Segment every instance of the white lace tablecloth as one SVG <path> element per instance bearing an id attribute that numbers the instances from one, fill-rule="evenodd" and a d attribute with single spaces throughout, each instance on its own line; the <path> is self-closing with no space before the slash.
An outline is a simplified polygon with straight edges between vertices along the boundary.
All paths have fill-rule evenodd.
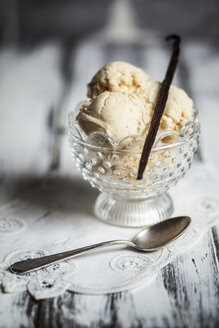
<path id="1" fill-rule="evenodd" d="M 219 221 L 219 188 L 218 179 L 215 172 L 208 165 L 194 163 L 191 170 L 179 184 L 170 190 L 174 203 L 175 210 L 173 216 L 182 215 L 188 215 L 192 217 L 192 223 L 189 229 L 182 236 L 159 251 L 148 253 L 139 252 L 125 248 L 116 246 L 95 251 L 89 254 L 79 256 L 67 261 L 21 276 L 10 273 L 8 269 L 9 265 L 21 259 L 36 257 L 64 251 L 107 240 L 116 239 L 131 239 L 139 229 L 133 228 L 124 228 L 107 225 L 94 217 L 91 208 L 97 193 L 81 180 L 69 177 L 64 179 L 58 176 L 51 177 L 47 182 L 27 193 L 18 199 L 0 208 L 0 280 L 2 287 L 2 292 L 11 293 L 23 291 L 27 289 L 36 300 L 58 296 L 66 290 L 89 294 L 102 294 L 122 291 L 149 283 L 163 267 L 169 263 L 179 252 L 185 251 L 200 239 L 205 231 Z"/>

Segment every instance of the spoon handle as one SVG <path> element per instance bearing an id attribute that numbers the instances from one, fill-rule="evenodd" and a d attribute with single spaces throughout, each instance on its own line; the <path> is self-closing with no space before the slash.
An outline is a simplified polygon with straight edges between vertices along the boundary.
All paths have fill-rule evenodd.
<path id="1" fill-rule="evenodd" d="M 17 262 L 16 262 L 12 265 L 10 267 L 11 272 L 19 274 L 24 274 L 31 271 L 45 267 L 52 264 L 57 263 L 63 260 L 69 259 L 79 254 L 88 252 L 94 249 L 109 246 L 118 245 L 125 244 L 123 245 L 128 245 L 134 248 L 134 244 L 130 241 L 126 240 L 110 240 L 112 241 L 107 241 L 95 244 L 64 252 L 37 258 L 24 260 Z"/>

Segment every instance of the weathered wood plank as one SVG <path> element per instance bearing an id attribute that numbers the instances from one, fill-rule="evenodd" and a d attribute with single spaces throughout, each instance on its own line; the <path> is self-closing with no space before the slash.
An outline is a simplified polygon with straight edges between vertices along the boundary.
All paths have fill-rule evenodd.
<path id="1" fill-rule="evenodd" d="M 62 86 L 62 78 L 60 72 L 60 48 L 54 44 L 50 44 L 28 51 L 22 51 L 14 48 L 2 51 L 0 54 L 0 73 L 1 77 L 0 82 L 0 119 L 1 123 L 0 140 L 0 203 L 7 201 L 17 195 L 29 185 L 33 184 L 48 171 L 50 165 L 51 137 L 51 118 L 58 103 Z"/>
<path id="2" fill-rule="evenodd" d="M 10 48 L 0 51 L 0 119 L 1 123 L 0 138 L 0 204 L 7 202 L 31 186 L 38 184 L 47 174 L 51 165 L 51 149 L 54 130 L 52 128 L 51 119 L 56 109 L 62 90 L 63 81 L 60 70 L 61 50 L 59 46 L 51 43 L 37 48 L 26 50 L 21 50 L 17 48 Z M 0 316 L 0 327 L 28 326 L 28 316 L 24 313 L 20 316 L 19 305 L 16 294 L 8 295 L 4 295 L 0 294 L 0 301 L 1 305 Z"/>

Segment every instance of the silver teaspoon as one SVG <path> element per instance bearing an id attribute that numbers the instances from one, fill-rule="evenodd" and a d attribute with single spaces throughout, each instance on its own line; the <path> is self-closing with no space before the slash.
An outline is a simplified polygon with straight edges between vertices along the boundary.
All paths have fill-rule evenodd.
<path id="1" fill-rule="evenodd" d="M 115 240 L 107 241 L 87 246 L 73 250 L 51 255 L 32 259 L 25 260 L 17 262 L 10 266 L 10 269 L 13 273 L 22 274 L 42 268 L 55 263 L 59 262 L 63 260 L 69 259 L 75 256 L 92 250 L 97 248 L 115 245 L 121 245 L 121 244 L 129 246 L 141 251 L 148 252 L 157 250 L 178 237 L 186 230 L 191 222 L 191 218 L 187 216 L 181 216 L 177 217 L 168 219 L 146 228 L 137 233 L 131 241 L 127 240 Z"/>

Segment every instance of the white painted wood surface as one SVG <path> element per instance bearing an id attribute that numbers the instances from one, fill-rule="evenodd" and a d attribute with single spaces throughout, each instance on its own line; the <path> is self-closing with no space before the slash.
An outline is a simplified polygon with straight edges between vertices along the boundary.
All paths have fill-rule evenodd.
<path id="1" fill-rule="evenodd" d="M 66 115 L 85 95 L 86 90 L 85 85 L 97 69 L 108 60 L 119 59 L 127 60 L 145 68 L 153 79 L 162 79 L 166 63 L 164 58 L 168 58 L 166 51 L 158 45 L 137 47 L 134 51 L 132 46 L 110 47 L 95 40 L 91 40 L 81 43 L 73 57 L 74 75 L 69 94 L 65 99 L 63 110 L 55 129 L 51 119 L 59 109 L 58 105 L 63 94 L 62 77 L 60 73 L 60 58 L 63 50 L 57 45 L 46 45 L 36 50 L 20 53 L 14 49 L 0 52 L 0 114 L 1 118 L 0 143 L 1 204 L 3 204 L 40 179 L 41 181 L 51 174 L 52 144 L 56 134 L 66 130 Z M 172 263 L 165 267 L 149 286 L 131 291 L 117 294 L 100 296 L 82 295 L 68 292 L 57 298 L 35 302 L 27 293 L 15 294 L 0 294 L 0 327 L 198 327 L 216 327 L 219 323 L 218 313 L 219 307 L 219 284 L 218 279 L 219 261 L 219 228 L 217 225 L 203 239 L 187 253 L 178 256 Z M 219 164 L 217 134 L 217 124 L 219 117 L 217 112 L 218 96 L 218 55 L 210 44 L 194 44 L 186 43 L 183 47 L 183 63 L 187 69 L 186 77 L 178 71 L 177 84 L 191 92 L 200 113 L 202 128 L 202 138 L 201 143 L 204 159 L 217 168 Z M 65 179 L 82 180 L 76 171 L 70 155 L 66 133 L 62 134 L 60 149 L 61 161 L 57 171 L 52 174 L 61 176 Z M 86 185 L 88 196 L 91 189 Z"/>

